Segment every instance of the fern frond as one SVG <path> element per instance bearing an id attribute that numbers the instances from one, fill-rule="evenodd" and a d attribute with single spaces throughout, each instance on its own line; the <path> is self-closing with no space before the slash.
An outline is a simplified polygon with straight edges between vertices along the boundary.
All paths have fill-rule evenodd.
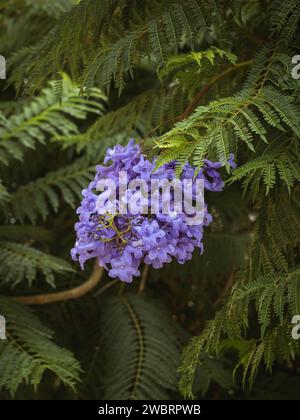
<path id="1" fill-rule="evenodd" d="M 218 58 L 221 59 L 225 58 L 232 64 L 236 64 L 237 57 L 229 51 L 225 51 L 214 46 L 209 49 L 197 52 L 192 52 L 169 57 L 163 66 L 159 67 L 157 71 L 158 75 L 161 80 L 171 75 L 174 79 L 174 77 L 180 77 L 181 72 L 185 69 L 190 72 L 197 73 L 201 72 L 203 66 L 205 69 L 207 64 L 214 65 Z"/>
<path id="2" fill-rule="evenodd" d="M 103 399 L 170 399 L 170 391 L 176 390 L 177 378 L 176 369 L 179 362 L 179 347 L 176 336 L 176 329 L 164 308 L 144 298 L 131 294 L 127 294 L 119 297 L 113 297 L 106 299 L 102 306 L 100 355 L 102 367 L 100 372 L 95 372 L 99 377 L 104 393 Z M 120 347 L 124 350 L 119 351 Z"/>
<path id="3" fill-rule="evenodd" d="M 98 0 L 84 0 L 71 9 L 44 40 L 30 50 L 26 50 L 16 55 L 12 62 L 15 70 L 11 80 L 21 84 L 21 74 L 26 74 L 30 80 L 34 80 L 35 86 L 39 85 L 48 78 L 57 78 L 57 74 L 62 71 L 67 57 L 70 64 L 70 72 L 73 77 L 78 79 L 79 67 L 80 63 L 85 63 L 86 69 L 83 79 L 83 85 L 89 88 L 95 84 L 96 78 L 101 86 L 109 88 L 112 81 L 120 92 L 125 86 L 125 77 L 132 75 L 134 67 L 140 64 L 150 50 L 157 63 L 164 63 L 167 53 L 175 52 L 180 45 L 191 45 L 208 31 L 211 12 L 214 10 L 214 5 L 203 0 L 188 0 L 183 4 L 177 1 L 168 0 L 162 4 L 158 2 L 148 2 L 138 5 L 134 2 L 131 6 L 126 0 L 120 2 L 109 0 L 102 2 Z M 132 24 L 128 27 L 124 26 L 123 9 L 136 7 Z M 85 31 L 91 31 L 97 37 L 87 39 Z M 89 56 L 85 54 L 84 49 L 93 52 Z M 108 22 L 114 30 L 109 32 Z M 74 33 L 76 34 L 74 43 Z"/>
<path id="4" fill-rule="evenodd" d="M 136 130 L 141 131 L 144 136 L 153 135 L 156 131 L 160 133 L 167 127 L 169 127 L 176 118 L 183 110 L 187 101 L 186 95 L 182 91 L 179 86 L 174 86 L 167 90 L 159 88 L 150 89 L 136 96 L 127 104 L 115 110 L 108 112 L 94 123 L 85 135 L 85 137 L 96 139 L 113 135 L 113 134 L 124 132 L 129 136 Z"/>
<path id="5" fill-rule="evenodd" d="M 81 197 L 81 192 L 91 179 L 94 168 L 93 166 L 88 166 L 86 160 L 79 159 L 72 164 L 53 172 L 49 172 L 46 176 L 38 179 L 20 187 L 11 197 L 9 205 L 17 219 L 22 222 L 27 218 L 33 223 L 35 223 L 39 215 L 45 220 L 49 214 L 50 210 L 57 211 L 62 200 L 72 207 L 74 207 Z"/>
<path id="6" fill-rule="evenodd" d="M 300 6 L 297 0 L 287 0 L 284 4 L 279 0 L 275 0 L 272 5 L 272 14 L 271 18 L 272 26 L 272 35 L 275 36 L 280 37 L 281 42 L 285 42 L 283 43 L 288 46 L 293 39 L 295 35 L 300 18 Z"/>
<path id="7" fill-rule="evenodd" d="M 270 192 L 278 182 L 282 181 L 290 193 L 290 191 L 294 184 L 300 180 L 299 151 L 297 140 L 291 139 L 287 139 L 283 140 L 280 136 L 278 138 L 273 140 L 271 144 L 261 151 L 260 156 L 255 159 L 249 161 L 235 170 L 229 181 L 230 184 L 239 180 L 245 179 L 244 186 L 244 194 L 251 185 L 262 180 L 266 188 L 266 194 L 269 194 Z"/>
<path id="8" fill-rule="evenodd" d="M 55 88 L 55 82 L 50 82 L 49 87 L 45 88 L 37 99 L 34 99 L 30 104 L 25 106 L 22 112 L 9 118 L 2 117 L 0 128 L 0 137 L 1 135 L 0 147 L 1 153 L 0 162 L 7 164 L 11 157 L 21 161 L 25 148 L 29 148 L 34 149 L 37 143 L 45 144 L 46 140 L 56 139 L 57 137 L 62 135 L 67 136 L 79 134 L 78 127 L 75 123 L 76 120 L 84 120 L 89 113 L 94 113 L 101 115 L 103 107 L 100 101 L 105 99 L 103 95 L 96 89 L 91 93 L 90 100 L 79 96 L 79 89 L 74 86 L 68 77 L 64 74 L 63 79 L 62 94 L 61 103 L 56 95 Z"/>
<path id="9" fill-rule="evenodd" d="M 17 304 L 8 298 L 0 297 L 0 313 L 6 318 L 6 340 L 0 340 L 0 368 L 1 372 L 0 381 L 0 389 L 7 389 L 12 395 L 22 383 L 26 383 L 35 387 L 39 384 L 45 371 L 49 371 L 56 375 L 65 385 L 74 388 L 79 379 L 79 375 L 81 371 L 79 364 L 74 357 L 72 353 L 65 349 L 59 348 L 53 341 L 53 332 L 44 326 L 34 314 L 31 310 Z"/>
<path id="10" fill-rule="evenodd" d="M 49 283 L 53 288 L 55 285 L 55 274 L 68 273 L 72 272 L 73 270 L 70 264 L 62 259 L 48 254 L 27 245 L 5 241 L 1 241 L 0 246 L 1 254 L 0 258 L 1 266 L 0 272 L 1 284 L 3 285 L 7 283 L 13 288 L 26 279 L 30 287 L 33 282 L 36 278 L 38 273 L 42 273 L 47 283 Z"/>

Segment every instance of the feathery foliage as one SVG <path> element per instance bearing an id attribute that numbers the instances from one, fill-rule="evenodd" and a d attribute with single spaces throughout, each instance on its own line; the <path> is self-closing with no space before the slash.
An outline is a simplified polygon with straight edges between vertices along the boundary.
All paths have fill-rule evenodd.
<path id="1" fill-rule="evenodd" d="M 192 45 L 199 35 L 203 37 L 209 30 L 209 16 L 214 9 L 212 5 L 202 0 L 189 0 L 183 3 L 179 1 L 169 0 L 162 3 L 157 1 L 151 2 L 130 2 L 126 0 L 119 1 L 111 0 L 85 0 L 72 7 L 70 12 L 64 15 L 48 36 L 34 47 L 25 49 L 15 55 L 11 64 L 20 66 L 11 79 L 19 84 L 23 84 L 24 70 L 32 82 L 44 81 L 51 77 L 57 77 L 67 57 L 72 77 L 77 79 L 79 66 L 84 65 L 86 69 L 82 78 L 84 87 L 92 88 L 97 74 L 97 82 L 108 89 L 113 82 L 120 93 L 125 85 L 125 75 L 132 76 L 135 66 L 141 63 L 153 53 L 157 58 L 157 64 L 164 62 L 168 53 L 176 51 L 181 44 Z M 85 34 L 91 31 L 93 35 L 88 39 Z"/>
<path id="2" fill-rule="evenodd" d="M 0 260 L 2 266 L 1 271 L 2 283 L 10 283 L 13 288 L 19 283 L 25 279 L 26 279 L 31 287 L 32 282 L 36 277 L 37 271 L 40 270 L 44 275 L 48 283 L 54 286 L 54 273 L 68 272 L 72 271 L 71 266 L 65 261 L 59 258 L 49 255 L 29 246 L 21 244 L 10 242 L 1 241 L 0 244 L 1 256 Z"/>
<path id="3" fill-rule="evenodd" d="M 19 396 L 42 398 L 45 384 L 50 398 L 117 399 L 225 398 L 250 399 L 258 395 L 279 398 L 275 387 L 283 379 L 286 397 L 293 395 L 299 369 L 300 341 L 292 337 L 292 317 L 300 314 L 300 205 L 299 192 L 300 170 L 300 83 L 292 75 L 292 57 L 298 53 L 300 9 L 298 0 L 219 0 L 144 0 L 60 0 L 50 1 L 10 0 L 0 16 L 0 40 L 8 65 L 8 82 L 1 81 L 0 126 L 0 294 L 0 313 L 7 317 L 8 340 L 0 341 L 0 398 L 11 398 L 6 391 Z M 89 277 L 89 266 L 84 273 L 68 262 L 73 240 L 74 210 L 108 146 L 126 142 L 133 136 L 151 157 L 156 157 L 157 167 L 176 159 L 178 176 L 187 160 L 201 170 L 205 157 L 223 163 L 224 191 L 217 194 L 207 193 L 205 199 L 214 221 L 205 234 L 204 252 L 183 265 L 172 263 L 161 270 L 153 270 L 140 282 L 121 286 L 104 278 L 98 290 L 71 303 L 63 302 L 46 308 L 38 307 L 35 314 L 11 300 L 14 296 L 48 293 L 54 285 L 60 291 L 81 285 Z M 229 174 L 228 160 L 232 152 L 238 168 Z M 53 343 L 52 335 L 39 319 L 48 321 L 60 346 Z M 180 364 L 181 344 L 186 344 Z M 74 356 L 59 346 L 74 350 Z M 48 369 L 55 375 L 42 375 Z"/>
<path id="4" fill-rule="evenodd" d="M 98 351 L 94 351 L 95 356 L 91 359 L 87 358 L 87 369 L 95 378 L 95 382 L 102 390 L 103 399 L 117 399 L 124 400 L 170 398 L 171 391 L 175 392 L 178 378 L 176 372 L 180 359 L 180 347 L 178 335 L 170 316 L 162 304 L 131 294 L 125 294 L 119 297 L 114 296 L 104 300 L 101 306 L 97 345 Z M 122 347 L 122 354 L 118 351 Z"/>
<path id="5" fill-rule="evenodd" d="M 0 383 L 0 389 L 4 389 L 9 390 L 12 394 L 16 391 L 19 385 L 25 382 L 29 385 L 38 386 L 45 371 L 49 370 L 55 374 L 64 384 L 73 388 L 79 379 L 80 369 L 79 363 L 75 360 L 71 352 L 57 346 L 53 341 L 53 335 L 52 331 L 45 327 L 30 310 L 19 305 L 4 297 L 0 297 L 0 312 L 7 318 L 7 340 L 0 340 L 0 368 L 1 372 Z"/>

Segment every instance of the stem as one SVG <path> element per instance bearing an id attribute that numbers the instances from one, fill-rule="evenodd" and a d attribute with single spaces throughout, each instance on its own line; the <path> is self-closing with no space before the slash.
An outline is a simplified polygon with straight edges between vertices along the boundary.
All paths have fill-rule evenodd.
<path id="1" fill-rule="evenodd" d="M 240 68 L 245 67 L 250 65 L 255 61 L 253 60 L 249 60 L 237 64 L 234 66 L 228 68 L 221 73 L 213 77 L 195 96 L 184 112 L 176 119 L 179 121 L 183 120 L 186 118 L 192 113 L 197 106 L 200 100 L 213 85 L 228 74 Z"/>
<path id="2" fill-rule="evenodd" d="M 229 276 L 225 285 L 225 286 L 220 295 L 213 304 L 214 307 L 216 307 L 221 303 L 223 299 L 227 294 L 228 292 L 231 288 L 234 280 L 235 273 L 236 272 L 232 271 Z"/>
<path id="3" fill-rule="evenodd" d="M 118 279 L 114 280 L 113 280 L 106 284 L 95 293 L 94 296 L 96 297 L 100 295 L 106 291 L 106 290 L 110 288 L 116 284 L 120 283 L 120 280 Z"/>
<path id="4" fill-rule="evenodd" d="M 142 294 L 145 288 L 147 278 L 150 267 L 150 266 L 146 264 L 144 267 L 142 274 L 141 279 L 139 290 L 139 294 Z"/>
<path id="5" fill-rule="evenodd" d="M 96 264 L 92 273 L 88 280 L 81 285 L 72 289 L 60 292 L 54 293 L 45 294 L 29 296 L 25 296 L 13 297 L 15 301 L 25 305 L 42 305 L 69 300 L 76 299 L 86 294 L 96 286 L 101 280 L 103 272 L 103 268 L 100 267 Z"/>

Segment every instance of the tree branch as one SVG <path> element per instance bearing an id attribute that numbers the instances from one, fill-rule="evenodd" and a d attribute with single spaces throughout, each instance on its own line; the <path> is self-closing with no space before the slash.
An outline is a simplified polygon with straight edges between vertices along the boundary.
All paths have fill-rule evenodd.
<path id="1" fill-rule="evenodd" d="M 229 276 L 225 285 L 225 286 L 220 295 L 215 301 L 213 304 L 213 307 L 217 307 L 222 301 L 223 299 L 227 294 L 231 288 L 233 284 L 235 275 L 235 273 L 236 272 L 232 271 Z"/>
<path id="2" fill-rule="evenodd" d="M 177 118 L 178 121 L 181 121 L 188 117 L 194 110 L 197 106 L 200 100 L 213 85 L 228 74 L 240 68 L 245 67 L 250 65 L 255 61 L 253 60 L 249 60 L 237 64 L 233 66 L 228 68 L 221 73 L 215 76 L 197 93 L 184 112 L 178 117 Z"/>
<path id="3" fill-rule="evenodd" d="M 38 295 L 26 296 L 12 297 L 15 301 L 25 305 L 42 305 L 75 299 L 81 297 L 91 291 L 101 280 L 103 272 L 103 268 L 100 267 L 96 264 L 92 273 L 88 280 L 81 285 L 72 289 L 60 292 L 54 293 L 44 294 Z"/>

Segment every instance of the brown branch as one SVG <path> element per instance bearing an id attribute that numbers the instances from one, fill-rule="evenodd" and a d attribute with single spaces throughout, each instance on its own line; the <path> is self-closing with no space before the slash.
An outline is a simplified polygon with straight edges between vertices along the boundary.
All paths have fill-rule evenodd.
<path id="1" fill-rule="evenodd" d="M 92 290 L 101 280 L 103 272 L 103 268 L 99 267 L 97 263 L 91 275 L 86 282 L 79 286 L 72 289 L 55 293 L 28 296 L 24 296 L 12 297 L 15 301 L 25 305 L 42 305 L 69 300 L 76 299 L 86 294 Z"/>
<path id="2" fill-rule="evenodd" d="M 178 121 L 181 121 L 188 117 L 194 110 L 197 106 L 201 99 L 212 86 L 228 74 L 240 68 L 245 67 L 250 65 L 255 61 L 253 60 L 249 60 L 237 64 L 233 66 L 228 68 L 221 73 L 215 76 L 197 93 L 184 112 L 178 117 L 177 118 Z"/>
<path id="3" fill-rule="evenodd" d="M 233 284 L 235 275 L 235 273 L 236 272 L 232 271 L 229 276 L 225 285 L 225 286 L 220 295 L 213 304 L 214 307 L 216 307 L 221 303 L 223 299 L 227 294 L 231 288 Z"/>

